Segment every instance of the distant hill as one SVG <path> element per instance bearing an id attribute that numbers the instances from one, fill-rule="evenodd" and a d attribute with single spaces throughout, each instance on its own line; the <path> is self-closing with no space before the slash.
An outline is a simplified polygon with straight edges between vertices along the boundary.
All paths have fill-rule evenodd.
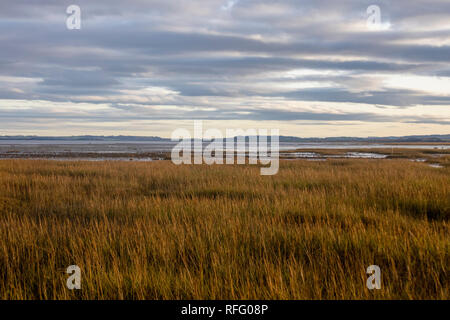
<path id="1" fill-rule="evenodd" d="M 305 143 L 322 142 L 357 142 L 390 143 L 409 143 L 430 142 L 428 143 L 450 142 L 450 134 L 446 135 L 419 135 L 407 136 L 371 137 L 364 138 L 354 137 L 338 137 L 316 138 L 305 138 L 289 136 L 280 136 L 280 142 L 301 142 Z M 33 141 L 101 141 L 124 142 L 134 142 L 155 141 L 166 142 L 171 139 L 154 136 L 96 136 L 92 135 L 72 136 L 28 136 L 18 135 L 16 136 L 0 136 L 0 141 L 10 140 Z"/>
<path id="2" fill-rule="evenodd" d="M 96 136 L 92 135 L 72 136 L 25 136 L 20 135 L 16 136 L 0 136 L 0 141 L 5 140 L 17 140 L 44 141 L 121 141 L 125 142 L 130 141 L 170 141 L 170 139 L 163 138 L 155 136 L 121 136 L 123 135 L 115 136 Z"/>
<path id="3" fill-rule="evenodd" d="M 376 137 L 358 138 L 360 137 L 338 137 L 316 138 L 303 138 L 286 136 L 280 137 L 280 141 L 287 142 L 361 142 L 392 143 L 401 142 L 405 143 L 412 142 L 450 142 L 450 134 L 446 135 L 425 135 L 403 136 Z"/>

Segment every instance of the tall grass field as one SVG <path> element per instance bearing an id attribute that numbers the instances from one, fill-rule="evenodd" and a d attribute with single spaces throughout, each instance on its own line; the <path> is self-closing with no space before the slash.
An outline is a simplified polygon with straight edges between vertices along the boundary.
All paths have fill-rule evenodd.
<path id="1" fill-rule="evenodd" d="M 148 162 L 98 162 L 23 160 L 0 160 L 0 299 L 449 299 L 450 229 L 450 167 L 436 168 L 402 159 L 374 160 L 282 161 L 277 176 L 261 176 L 259 166 L 233 165 L 209 166 L 205 165 L 177 166 L 168 161 Z M 77 264 L 81 270 L 81 290 L 68 290 L 66 267 Z M 381 271 L 381 289 L 368 290 L 366 268 L 377 264 Z"/>

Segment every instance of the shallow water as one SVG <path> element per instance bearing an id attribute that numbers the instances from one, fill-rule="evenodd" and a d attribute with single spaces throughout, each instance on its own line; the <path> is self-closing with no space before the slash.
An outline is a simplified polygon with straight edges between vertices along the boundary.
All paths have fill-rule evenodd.
<path id="1" fill-rule="evenodd" d="M 280 157 L 299 158 L 319 158 L 322 156 L 318 154 L 313 152 L 295 152 L 291 153 L 280 153 Z"/>
<path id="2" fill-rule="evenodd" d="M 343 157 L 350 158 L 354 158 L 373 159 L 384 159 L 388 157 L 388 156 L 384 154 L 370 153 L 352 152 L 347 152 L 345 156 Z"/>
<path id="3" fill-rule="evenodd" d="M 417 159 L 410 159 L 410 161 L 415 162 L 425 162 L 428 160 L 424 158 L 419 158 Z"/>
<path id="4" fill-rule="evenodd" d="M 131 158 L 135 160 L 144 159 L 145 162 L 145 156 L 152 156 L 156 161 L 159 154 L 171 152 L 172 148 L 179 142 L 141 141 L 126 142 L 120 141 L 61 141 L 39 140 L 0 140 L 0 158 L 42 158 L 73 159 L 88 160 L 95 159 L 98 161 L 106 160 L 127 161 Z M 307 159 L 336 158 L 348 158 L 381 159 L 387 158 L 387 155 L 368 152 L 349 152 L 344 155 L 332 155 L 326 156 L 313 152 L 301 152 L 287 153 L 282 151 L 301 149 L 349 149 L 354 148 L 366 149 L 383 148 L 401 148 L 438 149 L 445 150 L 450 148 L 448 145 L 400 145 L 378 144 L 346 143 L 290 143 L 280 142 L 280 156 L 284 158 Z M 203 143 L 204 148 L 211 143 L 207 142 Z M 246 150 L 238 149 L 237 152 L 241 153 Z M 270 150 L 270 143 L 267 148 Z"/>
<path id="5" fill-rule="evenodd" d="M 439 164 L 429 164 L 430 167 L 437 168 L 443 168 L 443 166 Z"/>
<path id="6" fill-rule="evenodd" d="M 383 148 L 406 149 L 427 149 L 446 150 L 450 149 L 450 145 L 423 145 L 401 144 L 394 144 L 396 145 L 388 144 L 380 144 L 376 143 L 372 144 L 362 143 L 280 143 L 280 150 L 310 149 L 350 149 L 354 148 L 367 149 Z"/>
<path id="7" fill-rule="evenodd" d="M 280 153 L 280 157 L 299 159 L 310 159 L 308 160 L 317 159 L 340 158 L 364 159 L 384 159 L 388 157 L 388 155 L 375 153 L 348 152 L 344 154 L 340 155 L 322 155 L 317 153 L 311 152 L 295 152 L 293 153 Z"/>

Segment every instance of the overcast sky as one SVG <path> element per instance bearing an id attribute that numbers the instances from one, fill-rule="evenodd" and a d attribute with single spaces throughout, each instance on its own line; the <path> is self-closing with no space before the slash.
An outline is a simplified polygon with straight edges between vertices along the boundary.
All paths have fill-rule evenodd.
<path id="1" fill-rule="evenodd" d="M 190 128 L 194 119 L 205 119 L 205 127 L 228 128 L 279 128 L 281 134 L 306 137 L 343 136 L 375 136 L 429 134 L 450 134 L 450 1 L 436 0 L 338 0 L 149 0 L 69 0 L 5 0 L 0 2 L 0 135 L 26 134 L 47 135 L 97 134 L 102 135 L 156 135 L 168 137 L 175 128 Z M 66 9 L 71 3 L 81 7 L 81 30 L 68 30 Z M 373 29 L 367 26 L 367 7 L 377 5 L 381 10 L 381 23 Z"/>

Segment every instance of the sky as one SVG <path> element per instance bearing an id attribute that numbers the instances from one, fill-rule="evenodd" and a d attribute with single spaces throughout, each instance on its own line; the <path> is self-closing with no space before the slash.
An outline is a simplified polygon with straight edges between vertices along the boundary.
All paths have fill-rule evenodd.
<path id="1" fill-rule="evenodd" d="M 450 134 L 450 1 L 434 0 L 339 0 L 201 0 L 95 0 L 5 0 L 0 2 L 0 135 L 129 135 L 169 137 L 176 128 L 192 128 L 194 120 L 204 120 L 204 128 L 233 129 L 279 129 L 281 135 L 305 137 L 356 136 L 398 136 L 422 134 Z M 81 29 L 69 29 L 66 23 L 75 21 L 66 11 L 71 4 L 81 8 Z"/>

